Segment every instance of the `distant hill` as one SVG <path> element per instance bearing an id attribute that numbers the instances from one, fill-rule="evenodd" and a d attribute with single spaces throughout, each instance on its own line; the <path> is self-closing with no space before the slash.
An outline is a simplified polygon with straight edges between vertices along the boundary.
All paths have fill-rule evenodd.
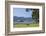
<path id="1" fill-rule="evenodd" d="M 13 21 L 16 22 L 31 22 L 32 20 L 32 18 L 30 17 L 26 18 L 22 17 L 13 16 Z"/>

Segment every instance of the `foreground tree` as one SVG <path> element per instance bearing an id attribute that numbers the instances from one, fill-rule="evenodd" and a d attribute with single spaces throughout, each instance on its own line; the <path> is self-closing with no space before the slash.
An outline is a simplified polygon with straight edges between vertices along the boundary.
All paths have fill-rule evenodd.
<path id="1" fill-rule="evenodd" d="M 36 22 L 37 24 L 39 21 L 39 9 L 33 9 L 32 13 L 33 11 L 32 16 L 32 17 Z"/>
<path id="2" fill-rule="evenodd" d="M 28 9 L 27 7 L 26 11 L 29 12 L 27 11 L 32 10 L 32 19 L 36 21 L 37 24 L 39 21 L 39 9 Z"/>

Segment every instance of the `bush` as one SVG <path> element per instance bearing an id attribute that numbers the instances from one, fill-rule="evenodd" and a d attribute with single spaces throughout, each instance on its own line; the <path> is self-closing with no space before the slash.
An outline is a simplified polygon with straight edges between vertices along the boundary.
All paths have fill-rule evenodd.
<path id="1" fill-rule="evenodd" d="M 29 26 L 29 24 L 26 25 Z"/>

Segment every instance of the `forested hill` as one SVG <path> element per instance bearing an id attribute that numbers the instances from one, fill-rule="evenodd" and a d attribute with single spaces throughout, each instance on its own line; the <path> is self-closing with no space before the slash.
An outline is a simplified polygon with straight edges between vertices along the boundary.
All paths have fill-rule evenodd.
<path id="1" fill-rule="evenodd" d="M 32 20 L 32 18 L 30 17 L 26 18 L 22 17 L 13 16 L 13 21 L 16 22 L 31 22 Z"/>

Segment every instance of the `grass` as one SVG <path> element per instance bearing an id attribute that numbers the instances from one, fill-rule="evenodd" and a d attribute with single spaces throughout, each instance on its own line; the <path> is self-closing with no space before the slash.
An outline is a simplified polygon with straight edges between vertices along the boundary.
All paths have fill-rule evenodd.
<path id="1" fill-rule="evenodd" d="M 21 23 L 23 24 L 15 23 L 17 24 L 13 26 L 18 28 L 27 27 L 38 27 L 40 25 L 35 23 L 36 24 L 32 23 L 33 24 L 27 24 Z"/>

